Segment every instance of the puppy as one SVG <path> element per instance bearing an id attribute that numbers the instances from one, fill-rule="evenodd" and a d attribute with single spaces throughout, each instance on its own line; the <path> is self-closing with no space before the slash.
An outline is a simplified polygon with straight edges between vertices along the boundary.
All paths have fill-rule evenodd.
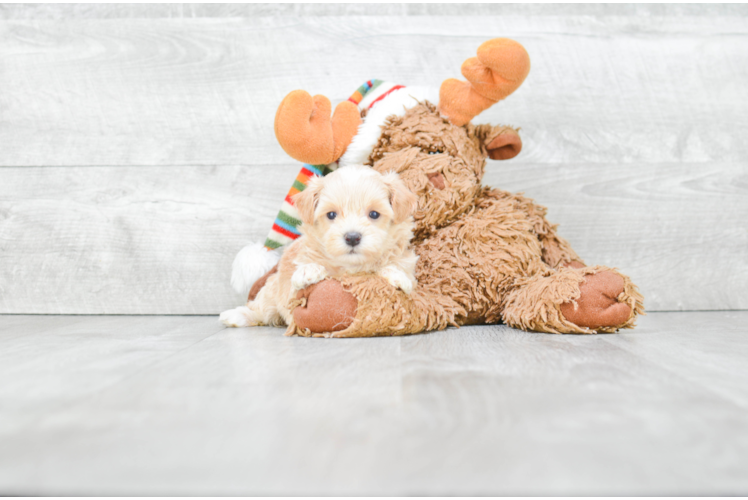
<path id="1" fill-rule="evenodd" d="M 301 236 L 288 247 L 278 265 L 278 272 L 270 276 L 256 298 L 245 306 L 223 312 L 219 320 L 227 326 L 236 327 L 263 325 L 278 326 L 291 323 L 291 313 L 288 307 L 298 291 L 326 278 L 358 273 L 375 273 L 384 278 L 393 286 L 409 294 L 415 285 L 415 266 L 417 257 L 410 245 L 414 225 L 412 215 L 418 199 L 393 172 L 382 175 L 368 166 L 353 165 L 340 168 L 327 176 L 312 179 L 306 189 L 294 196 L 294 203 L 302 219 Z"/>

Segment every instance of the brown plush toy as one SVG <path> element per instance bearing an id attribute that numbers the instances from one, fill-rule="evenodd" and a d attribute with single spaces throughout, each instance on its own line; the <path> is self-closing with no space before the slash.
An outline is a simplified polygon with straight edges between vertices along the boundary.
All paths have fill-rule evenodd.
<path id="1" fill-rule="evenodd" d="M 293 311 L 294 323 L 287 332 L 306 336 L 349 337 L 411 334 L 469 324 L 502 323 L 524 330 L 559 333 L 613 332 L 621 328 L 633 328 L 636 316 L 643 313 L 642 297 L 630 279 L 616 270 L 602 266 L 586 266 L 545 217 L 546 209 L 523 196 L 481 186 L 487 158 L 506 161 L 521 152 L 521 142 L 517 130 L 508 126 L 472 125 L 472 118 L 518 88 L 529 72 L 529 58 L 523 46 L 509 39 L 492 39 L 479 47 L 477 57 L 466 60 L 461 71 L 468 81 L 445 80 L 437 97 L 423 89 L 368 82 L 348 101 L 339 105 L 331 119 L 328 99 L 296 91 L 285 98 L 276 115 L 276 134 L 282 146 L 295 159 L 310 163 L 326 162 L 329 168 L 362 162 L 381 172 L 396 171 L 419 198 L 413 244 L 419 258 L 416 271 L 419 284 L 409 296 L 394 288 L 381 278 L 368 275 L 352 276 L 339 280 L 327 279 L 299 292 Z M 264 280 L 255 283 L 254 294 Z"/>

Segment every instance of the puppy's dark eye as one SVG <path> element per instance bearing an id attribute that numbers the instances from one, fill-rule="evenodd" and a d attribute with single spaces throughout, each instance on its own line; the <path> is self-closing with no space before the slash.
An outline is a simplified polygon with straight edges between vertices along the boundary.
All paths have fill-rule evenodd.
<path id="1" fill-rule="evenodd" d="M 328 219 L 330 220 L 334 220 L 336 218 L 337 214 L 336 212 L 332 211 L 326 214 Z"/>
<path id="2" fill-rule="evenodd" d="M 372 219 L 377 219 L 381 216 L 380 215 L 378 212 L 374 211 L 370 211 L 369 213 L 369 217 Z"/>

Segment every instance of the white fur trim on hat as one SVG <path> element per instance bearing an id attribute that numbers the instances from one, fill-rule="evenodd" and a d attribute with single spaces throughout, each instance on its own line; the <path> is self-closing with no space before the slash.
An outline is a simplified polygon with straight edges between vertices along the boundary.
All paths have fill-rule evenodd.
<path id="1" fill-rule="evenodd" d="M 242 248 L 233 261 L 232 270 L 231 284 L 235 291 L 246 296 L 254 283 L 274 267 L 280 260 L 281 253 L 276 250 L 269 250 L 264 247 L 262 243 L 253 243 Z"/>
<path id="2" fill-rule="evenodd" d="M 438 88 L 424 87 L 414 87 L 410 86 L 395 90 L 381 100 L 375 103 L 369 110 L 347 150 L 339 161 L 341 167 L 352 164 L 360 164 L 365 163 L 371 154 L 381 135 L 382 126 L 390 115 L 403 116 L 408 109 L 426 100 L 438 106 L 439 92 Z"/>

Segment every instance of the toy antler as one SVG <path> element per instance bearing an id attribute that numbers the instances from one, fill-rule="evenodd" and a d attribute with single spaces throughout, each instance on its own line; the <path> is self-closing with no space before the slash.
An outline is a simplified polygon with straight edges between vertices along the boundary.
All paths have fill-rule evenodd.
<path id="1" fill-rule="evenodd" d="M 478 48 L 477 57 L 468 58 L 462 65 L 461 72 L 468 82 L 464 82 L 454 79 L 447 79 L 441 84 L 439 109 L 454 125 L 461 126 L 469 122 L 473 117 L 514 92 L 523 82 L 530 70 L 529 56 L 523 46 L 517 42 L 507 38 L 495 38 L 484 43 Z"/>
<path id="2" fill-rule="evenodd" d="M 296 90 L 287 95 L 278 108 L 275 119 L 275 131 L 276 137 L 282 147 L 292 158 L 308 164 L 319 165 L 332 163 L 341 157 L 357 132 L 361 119 L 357 106 L 351 102 L 347 101 L 339 103 L 331 120 L 331 102 L 323 95 L 310 96 L 306 91 Z"/>

